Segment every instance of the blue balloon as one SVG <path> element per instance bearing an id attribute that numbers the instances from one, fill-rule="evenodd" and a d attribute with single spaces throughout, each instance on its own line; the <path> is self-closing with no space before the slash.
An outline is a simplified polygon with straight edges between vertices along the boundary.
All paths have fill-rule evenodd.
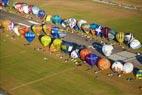
<path id="1" fill-rule="evenodd" d="M 54 15 L 54 17 L 53 15 L 51 19 L 54 24 L 61 24 L 62 20 L 63 19 L 59 16 L 57 15 Z"/>
<path id="2" fill-rule="evenodd" d="M 45 11 L 44 10 L 40 10 L 38 13 L 38 17 L 43 18 L 45 15 Z"/>
<path id="3" fill-rule="evenodd" d="M 59 32 L 59 28 L 57 27 L 52 27 L 52 32 L 50 33 L 58 33 Z"/>
<path id="4" fill-rule="evenodd" d="M 7 6 L 9 2 L 9 0 L 2 0 L 2 4 L 5 6 Z"/>
<path id="5" fill-rule="evenodd" d="M 94 30 L 98 28 L 99 26 L 99 25 L 95 23 L 91 23 L 93 24 L 90 24 L 90 29 L 93 29 Z"/>
<path id="6" fill-rule="evenodd" d="M 89 64 L 91 66 L 95 65 L 95 63 L 96 65 L 99 59 L 99 57 L 95 54 L 89 54 L 86 56 L 86 60 L 87 64 Z"/>
<path id="7" fill-rule="evenodd" d="M 60 35 L 57 33 L 52 33 L 52 37 L 55 38 L 60 38 Z"/>
<path id="8" fill-rule="evenodd" d="M 35 33 L 31 31 L 27 32 L 26 31 L 25 36 L 26 40 L 30 43 L 34 40 L 35 36 Z"/>

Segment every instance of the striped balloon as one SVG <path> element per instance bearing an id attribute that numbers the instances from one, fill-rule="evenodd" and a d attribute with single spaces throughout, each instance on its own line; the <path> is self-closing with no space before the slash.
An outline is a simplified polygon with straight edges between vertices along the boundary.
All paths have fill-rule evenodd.
<path id="1" fill-rule="evenodd" d="M 119 43 L 122 44 L 124 40 L 124 36 L 125 36 L 124 32 L 119 32 L 116 34 L 116 38 Z"/>

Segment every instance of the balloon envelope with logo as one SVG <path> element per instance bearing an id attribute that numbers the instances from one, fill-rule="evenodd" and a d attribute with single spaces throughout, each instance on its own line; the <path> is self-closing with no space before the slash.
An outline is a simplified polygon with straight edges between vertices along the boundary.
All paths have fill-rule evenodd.
<path id="1" fill-rule="evenodd" d="M 35 33 L 31 31 L 27 32 L 25 34 L 25 39 L 30 43 L 34 40 L 35 36 Z"/>
<path id="2" fill-rule="evenodd" d="M 91 54 L 93 53 L 89 54 L 88 54 L 85 59 L 88 65 L 89 64 L 91 66 L 92 66 L 96 65 L 99 59 L 99 57 L 95 54 Z"/>

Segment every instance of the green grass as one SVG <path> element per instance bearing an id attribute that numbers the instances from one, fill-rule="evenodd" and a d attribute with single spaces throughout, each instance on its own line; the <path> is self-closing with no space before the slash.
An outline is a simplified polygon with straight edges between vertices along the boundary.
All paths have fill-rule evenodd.
<path id="1" fill-rule="evenodd" d="M 91 94 L 100 95 L 132 95 L 139 95 L 140 91 L 136 89 L 140 84 L 139 85 L 140 80 L 136 80 L 132 83 L 126 81 L 125 78 L 127 77 L 121 78 L 117 78 L 111 79 L 106 75 L 108 71 L 107 72 L 103 72 L 97 75 L 99 77 L 96 79 L 94 79 L 94 69 L 90 71 L 84 71 L 88 68 L 84 65 L 80 67 L 76 67 L 72 62 L 65 63 L 63 62 L 65 61 L 60 59 L 55 56 L 33 50 L 34 47 L 40 46 L 40 44 L 37 39 L 34 40 L 30 46 L 24 46 L 25 40 L 22 38 L 16 38 L 16 40 L 12 40 L 10 36 L 6 38 L 6 33 L 2 33 L 1 35 L 0 44 L 1 42 L 0 49 L 0 81 L 1 87 L 13 95 L 87 95 L 93 95 Z M 48 59 L 47 63 L 42 59 L 46 56 Z M 134 77 L 133 75 L 129 75 L 129 76 Z M 32 81 L 36 81 L 34 82 L 32 84 Z M 23 87 L 23 84 L 27 84 L 25 85 Z M 131 90 L 134 89 L 136 90 Z"/>

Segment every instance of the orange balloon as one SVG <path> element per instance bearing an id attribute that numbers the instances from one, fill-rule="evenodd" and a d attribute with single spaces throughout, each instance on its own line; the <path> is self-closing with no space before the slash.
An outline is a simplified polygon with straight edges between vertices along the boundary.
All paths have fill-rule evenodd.
<path id="1" fill-rule="evenodd" d="M 44 24 L 42 27 L 44 32 L 48 35 L 51 35 L 52 25 L 48 24 Z"/>
<path id="2" fill-rule="evenodd" d="M 104 70 L 109 69 L 111 65 L 110 61 L 109 60 L 105 58 L 101 58 L 98 62 L 98 64 L 97 65 L 99 69 Z"/>
<path id="3" fill-rule="evenodd" d="M 29 28 L 25 26 L 20 26 L 19 29 L 20 34 L 23 36 L 25 35 L 25 33 L 29 31 Z"/>
<path id="4" fill-rule="evenodd" d="M 90 51 L 92 50 L 90 50 L 86 48 L 84 50 L 83 48 L 80 52 L 80 58 L 83 60 L 85 60 L 85 57 L 92 52 Z"/>
<path id="5" fill-rule="evenodd" d="M 34 32 L 38 35 L 40 35 L 40 34 L 42 31 L 42 26 L 40 25 L 34 25 L 32 28 L 33 32 Z"/>

